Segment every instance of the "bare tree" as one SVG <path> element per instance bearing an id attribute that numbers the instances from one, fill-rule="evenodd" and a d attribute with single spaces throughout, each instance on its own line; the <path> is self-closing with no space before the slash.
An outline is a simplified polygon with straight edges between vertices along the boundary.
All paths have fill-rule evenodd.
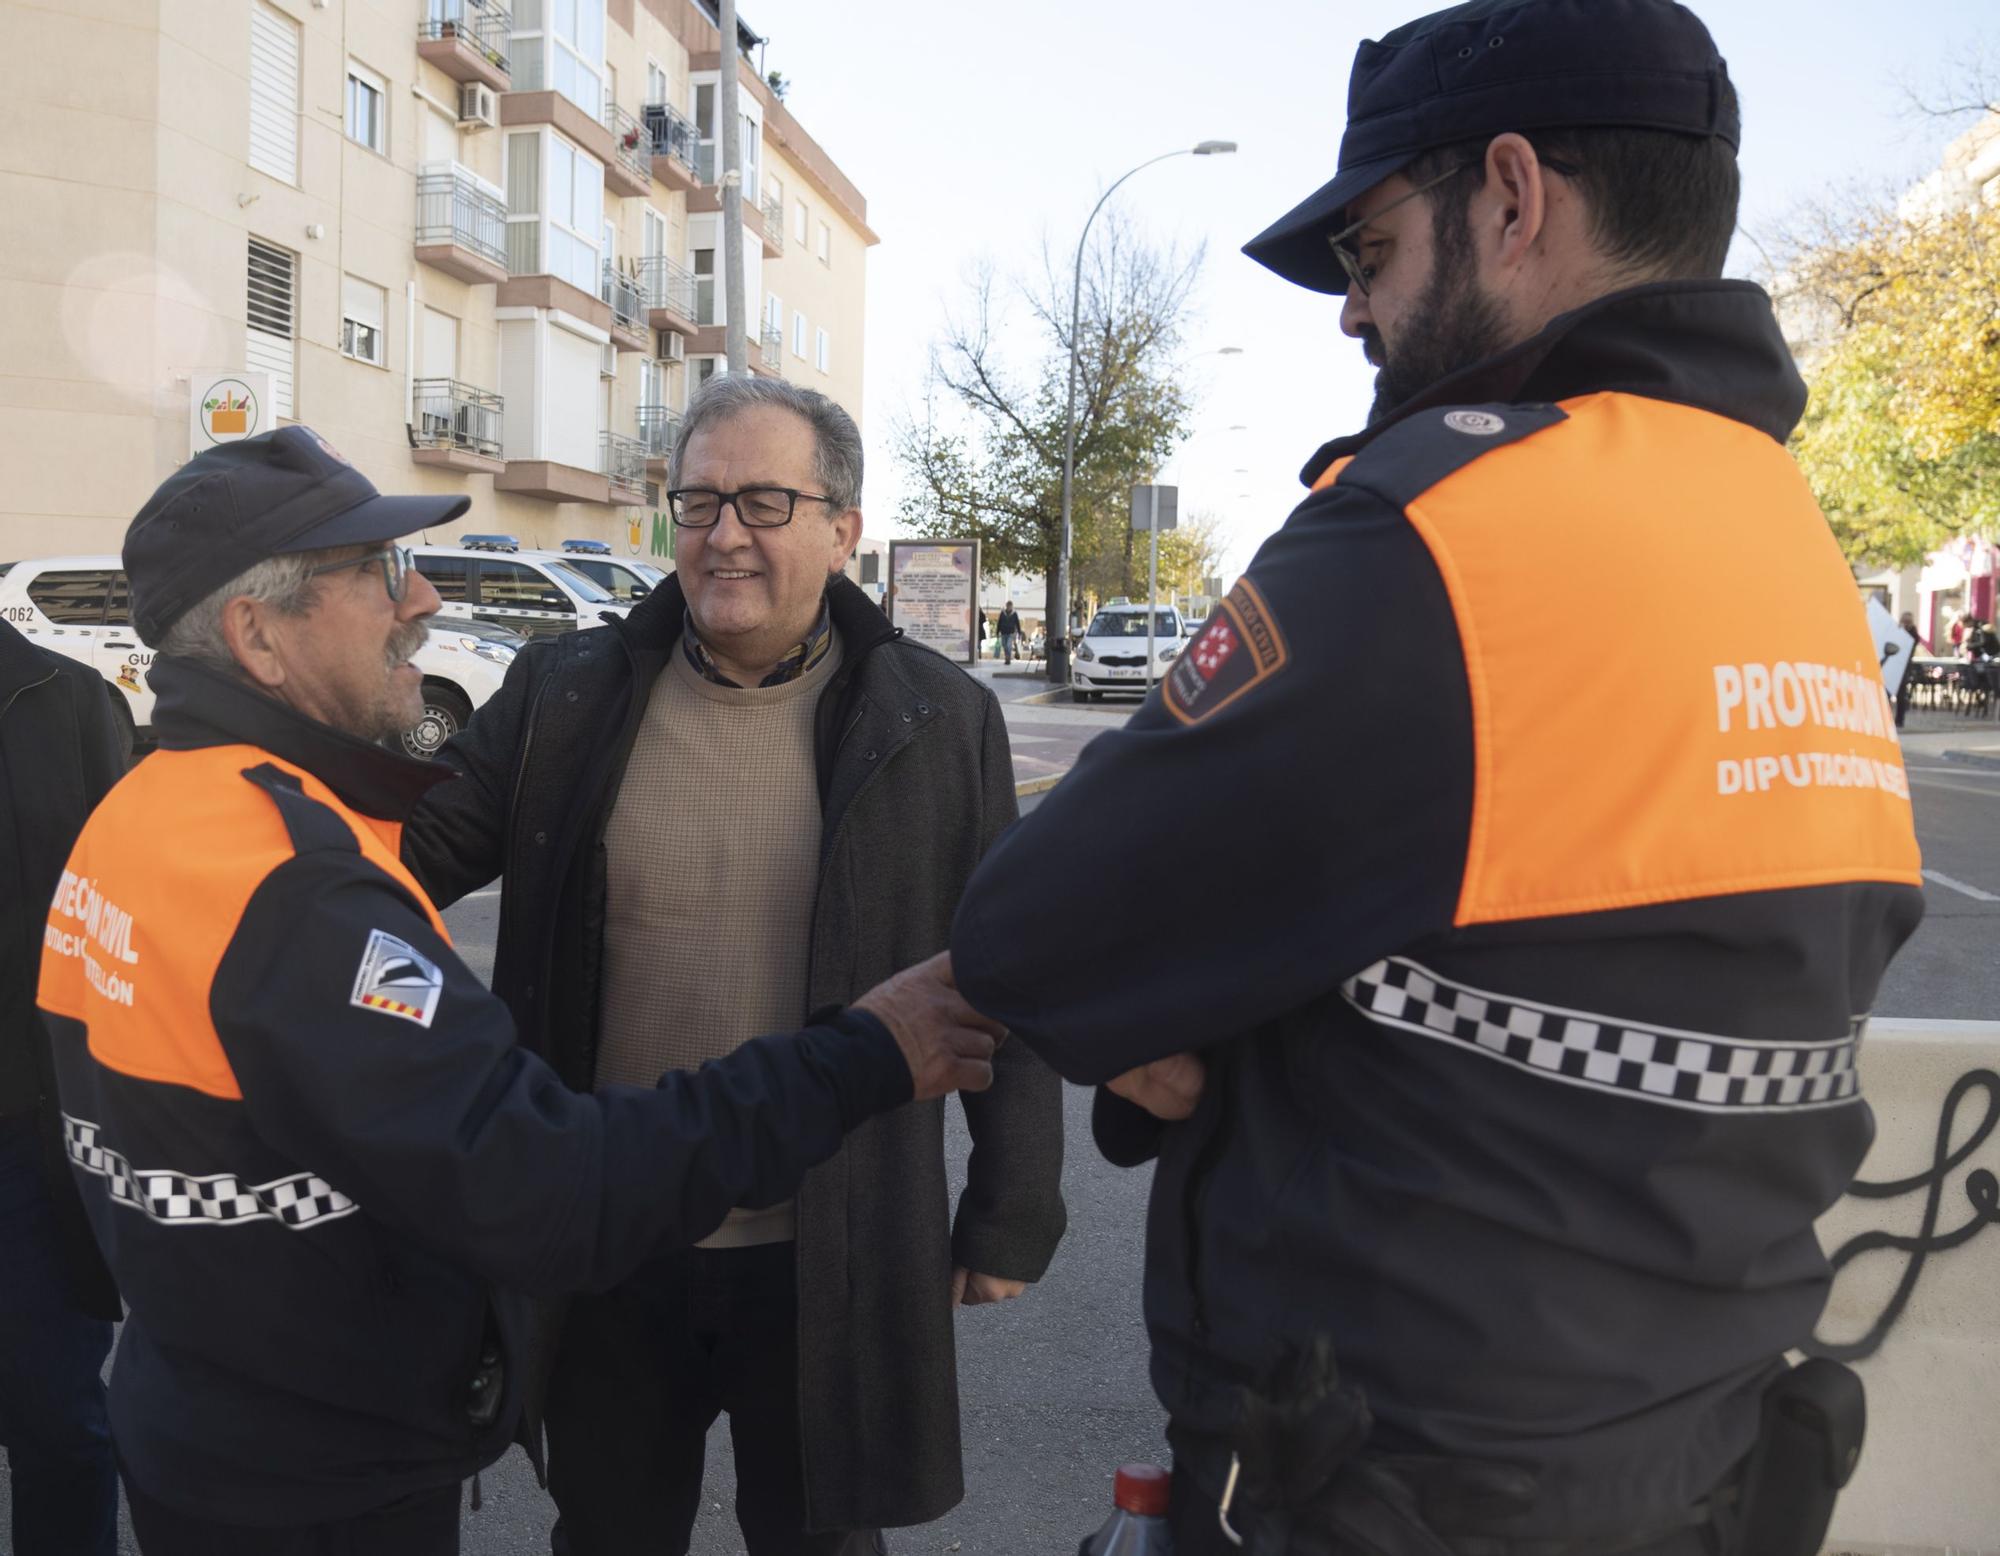
<path id="1" fill-rule="evenodd" d="M 903 520 L 922 534 L 979 538 L 994 570 L 1041 571 L 1049 581 L 1045 619 L 1058 631 L 1073 603 L 1054 599 L 1060 538 L 1060 495 L 1071 302 L 1065 270 L 1045 248 L 1041 275 L 1031 283 L 1003 283 L 988 262 L 973 274 L 963 307 L 949 317 L 936 347 L 920 408 L 897 428 L 898 453 L 915 488 L 902 507 Z M 1114 218 L 1103 230 L 1086 263 L 1079 325 L 1072 569 L 1079 595 L 1131 581 L 1132 551 L 1125 492 L 1155 473 L 1186 432 L 1191 407 L 1180 360 L 1182 336 L 1203 254 L 1151 246 Z"/>

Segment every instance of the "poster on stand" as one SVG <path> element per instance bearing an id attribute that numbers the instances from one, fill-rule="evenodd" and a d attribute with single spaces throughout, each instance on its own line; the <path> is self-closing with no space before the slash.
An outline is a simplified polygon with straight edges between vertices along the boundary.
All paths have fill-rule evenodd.
<path id="1" fill-rule="evenodd" d="M 892 540 L 888 543 L 890 580 L 886 607 L 890 621 L 909 637 L 962 664 L 975 665 L 978 648 L 979 541 Z"/>

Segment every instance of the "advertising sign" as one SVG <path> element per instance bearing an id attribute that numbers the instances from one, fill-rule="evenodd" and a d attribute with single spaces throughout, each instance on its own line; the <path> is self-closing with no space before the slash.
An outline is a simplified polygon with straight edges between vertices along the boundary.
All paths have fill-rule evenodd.
<path id="1" fill-rule="evenodd" d="M 228 370 L 198 370 L 190 374 L 190 457 L 216 446 L 272 430 L 275 425 L 271 382 L 269 373 Z"/>
<path id="2" fill-rule="evenodd" d="M 903 629 L 905 635 L 964 665 L 976 663 L 979 545 L 977 541 L 918 541 L 892 540 L 888 542 L 890 576 L 887 611 L 892 624 Z"/>

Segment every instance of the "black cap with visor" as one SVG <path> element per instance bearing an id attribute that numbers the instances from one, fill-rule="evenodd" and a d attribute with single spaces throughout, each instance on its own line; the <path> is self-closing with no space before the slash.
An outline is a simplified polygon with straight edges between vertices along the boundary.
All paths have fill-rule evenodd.
<path id="1" fill-rule="evenodd" d="M 1476 0 L 1409 23 L 1358 49 L 1350 78 L 1348 118 L 1334 178 L 1243 247 L 1245 254 L 1289 280 L 1325 294 L 1344 295 L 1350 279 L 1325 239 L 1346 225 L 1351 203 L 1427 151 L 1476 137 L 1559 128 L 1614 127 L 1668 131 L 1740 144 L 1740 120 L 1722 59 L 1702 21 L 1673 0 Z"/>
<path id="2" fill-rule="evenodd" d="M 462 515 L 471 504 L 465 495 L 385 496 L 311 428 L 293 425 L 202 451 L 161 484 L 129 526 L 122 554 L 130 585 L 135 630 L 152 646 L 186 611 L 255 564 L 285 554 L 390 541 Z"/>

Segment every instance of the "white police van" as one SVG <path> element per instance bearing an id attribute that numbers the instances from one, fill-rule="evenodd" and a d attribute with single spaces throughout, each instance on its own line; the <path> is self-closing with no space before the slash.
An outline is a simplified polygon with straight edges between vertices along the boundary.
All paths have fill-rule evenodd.
<path id="1" fill-rule="evenodd" d="M 418 543 L 410 548 L 417 569 L 432 583 L 441 598 L 440 616 L 446 620 L 483 621 L 535 639 L 599 625 L 602 615 L 626 615 L 630 608 L 560 555 L 522 550 L 515 536 L 466 534 L 456 548 Z"/>
<path id="2" fill-rule="evenodd" d="M 0 616 L 36 644 L 94 668 L 118 694 L 112 698 L 125 748 L 150 741 L 155 697 L 144 675 L 155 655 L 132 628 L 127 579 L 119 556 L 75 555 L 0 564 Z M 427 643 L 411 660 L 423 674 L 424 712 L 417 725 L 402 738 L 408 754 L 429 758 L 498 690 L 521 639 L 478 626 L 434 618 Z"/>
<path id="3" fill-rule="evenodd" d="M 668 576 L 666 571 L 648 562 L 615 557 L 608 542 L 569 538 L 563 541 L 560 552 L 537 552 L 531 554 L 560 560 L 570 569 L 582 573 L 611 595 L 616 603 L 627 606 L 634 605 L 659 587 Z"/>

